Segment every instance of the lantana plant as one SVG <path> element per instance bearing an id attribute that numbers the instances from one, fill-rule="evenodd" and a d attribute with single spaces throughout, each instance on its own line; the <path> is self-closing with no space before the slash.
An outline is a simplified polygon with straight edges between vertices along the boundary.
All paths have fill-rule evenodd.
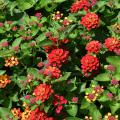
<path id="1" fill-rule="evenodd" d="M 14 1 L 10 0 L 1 0 L 0 3 L 0 120 L 120 120 L 120 46 L 120 0 L 28 0 L 18 0 Z"/>

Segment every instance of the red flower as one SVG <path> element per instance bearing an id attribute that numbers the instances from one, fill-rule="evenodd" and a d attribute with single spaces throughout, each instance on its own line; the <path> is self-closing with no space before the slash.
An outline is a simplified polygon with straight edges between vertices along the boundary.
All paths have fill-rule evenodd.
<path id="1" fill-rule="evenodd" d="M 18 29 L 15 25 L 12 29 L 12 31 L 16 31 Z"/>
<path id="2" fill-rule="evenodd" d="M 87 28 L 87 30 L 91 30 L 93 28 L 97 28 L 99 25 L 99 18 L 97 14 L 93 13 L 87 13 L 83 18 L 82 16 L 81 22 L 80 22 L 83 26 Z"/>
<path id="3" fill-rule="evenodd" d="M 39 100 L 43 102 L 48 99 L 49 99 L 49 98 L 53 92 L 53 91 L 51 87 L 51 85 L 43 84 L 41 84 L 35 88 L 33 94 L 36 98 L 36 100 Z"/>
<path id="4" fill-rule="evenodd" d="M 53 120 L 55 119 L 51 117 L 49 118 L 46 113 L 38 108 L 34 109 L 36 110 L 31 111 L 31 112 L 29 116 L 28 120 Z"/>
<path id="5" fill-rule="evenodd" d="M 79 1 L 78 1 L 72 4 L 71 9 L 70 7 L 70 12 L 77 12 L 82 9 L 86 10 L 87 12 L 89 8 L 90 9 L 91 6 L 89 1 L 87 0 L 81 0 Z"/>
<path id="6" fill-rule="evenodd" d="M 40 24 L 39 22 L 38 26 L 39 28 L 43 27 L 43 24 Z"/>
<path id="7" fill-rule="evenodd" d="M 114 53 L 117 53 L 115 54 L 120 55 L 120 48 L 116 48 L 114 51 Z"/>
<path id="8" fill-rule="evenodd" d="M 53 37 L 50 36 L 49 39 L 50 40 L 54 43 L 56 44 L 58 42 L 57 38 Z"/>
<path id="9" fill-rule="evenodd" d="M 68 39 L 63 39 L 61 42 L 65 44 L 69 43 L 71 41 Z"/>
<path id="10" fill-rule="evenodd" d="M 63 108 L 63 106 L 61 105 L 66 104 L 67 104 L 67 100 L 63 97 L 65 96 L 60 96 L 56 94 L 54 98 L 53 104 L 56 108 L 55 111 L 58 115 L 60 113 Z"/>
<path id="11" fill-rule="evenodd" d="M 116 69 L 115 66 L 111 65 L 107 65 L 106 69 L 112 72 L 115 72 Z"/>
<path id="12" fill-rule="evenodd" d="M 44 63 L 42 62 L 40 62 L 36 65 L 40 68 L 44 66 Z"/>
<path id="13" fill-rule="evenodd" d="M 40 13 L 36 13 L 35 16 L 40 20 L 42 18 L 42 14 Z"/>
<path id="14" fill-rule="evenodd" d="M 77 103 L 78 101 L 78 97 L 73 97 L 72 100 L 72 102 Z"/>
<path id="15" fill-rule="evenodd" d="M 101 49 L 102 45 L 99 41 L 93 41 L 89 42 L 86 46 L 86 50 L 89 52 L 87 53 L 95 53 L 95 54 L 99 53 L 100 49 Z"/>
<path id="16" fill-rule="evenodd" d="M 119 81 L 115 79 L 112 79 L 111 82 L 112 85 L 119 85 Z"/>
<path id="17" fill-rule="evenodd" d="M 57 49 L 52 50 L 48 55 L 48 60 L 50 64 L 50 65 L 60 67 L 61 67 L 63 62 L 64 64 L 67 60 L 69 56 L 69 54 L 68 56 L 69 52 L 65 50 L 57 48 Z"/>
<path id="18" fill-rule="evenodd" d="M 120 41 L 115 38 L 108 38 L 104 41 L 106 42 L 104 43 L 106 48 L 110 51 L 114 51 L 116 49 L 120 47 Z"/>
<path id="19" fill-rule="evenodd" d="M 56 79 L 60 77 L 61 75 L 61 71 L 56 67 L 49 66 L 46 68 L 45 69 L 43 73 L 44 75 L 49 76 L 50 74 L 51 78 L 56 78 Z"/>
<path id="20" fill-rule="evenodd" d="M 88 55 L 83 56 L 81 60 L 81 62 L 82 66 L 81 64 L 82 71 L 86 77 L 88 77 L 88 73 L 93 73 L 97 71 L 99 69 L 100 65 L 98 58 L 95 57 L 91 55 L 87 54 Z"/>
<path id="21" fill-rule="evenodd" d="M 1 21 L 0 23 L 0 27 L 3 27 L 4 25 Z"/>
<path id="22" fill-rule="evenodd" d="M 5 41 L 1 43 L 1 46 L 4 47 L 8 47 L 9 45 L 8 41 Z"/>
<path id="23" fill-rule="evenodd" d="M 113 94 L 109 92 L 108 94 L 107 92 L 107 97 L 111 99 L 113 98 Z"/>

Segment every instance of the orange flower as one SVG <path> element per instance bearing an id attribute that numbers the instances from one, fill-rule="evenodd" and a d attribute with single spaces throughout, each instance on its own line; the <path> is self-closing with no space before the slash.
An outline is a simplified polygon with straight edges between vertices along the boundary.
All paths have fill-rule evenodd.
<path id="1" fill-rule="evenodd" d="M 31 112 L 31 110 L 27 108 L 27 110 L 26 108 L 22 114 L 22 116 L 21 120 L 28 120 L 29 116 Z"/>
<path id="2" fill-rule="evenodd" d="M 8 58 L 5 60 L 5 67 L 12 67 L 18 65 L 19 61 L 18 63 L 18 58 L 17 58 L 13 56 Z"/>
<path id="3" fill-rule="evenodd" d="M 49 99 L 50 95 L 54 92 L 53 91 L 51 87 L 51 85 L 44 84 L 40 84 L 40 85 L 36 87 L 33 93 L 33 95 L 37 96 L 36 97 L 36 100 L 39 100 L 43 102 L 48 99 Z"/>
<path id="4" fill-rule="evenodd" d="M 12 114 L 13 114 L 16 119 L 21 119 L 21 113 L 20 108 L 15 108 L 11 109 Z"/>
<path id="5" fill-rule="evenodd" d="M 9 76 L 7 75 L 0 75 L 0 88 L 5 88 L 7 84 L 9 84 L 11 82 Z"/>

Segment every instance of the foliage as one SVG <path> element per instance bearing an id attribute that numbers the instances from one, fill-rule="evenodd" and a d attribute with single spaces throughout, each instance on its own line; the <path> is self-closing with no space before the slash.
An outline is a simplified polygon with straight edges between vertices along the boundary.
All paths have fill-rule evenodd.
<path id="1" fill-rule="evenodd" d="M 0 107 L 0 119 L 5 120 L 9 119 L 18 120 L 38 120 L 35 118 L 39 117 L 39 120 L 80 120 L 120 120 L 120 44 L 120 0 L 44 0 L 0 0 Z"/>

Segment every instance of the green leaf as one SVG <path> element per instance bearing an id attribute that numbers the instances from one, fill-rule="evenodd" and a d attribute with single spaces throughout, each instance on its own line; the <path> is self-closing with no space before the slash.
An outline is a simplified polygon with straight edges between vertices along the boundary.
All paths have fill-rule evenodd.
<path id="1" fill-rule="evenodd" d="M 12 44 L 12 47 L 17 46 L 19 46 L 22 40 L 21 38 L 17 38 L 17 40 L 16 38 Z"/>
<path id="2" fill-rule="evenodd" d="M 109 74 L 107 73 L 103 73 L 98 75 L 94 78 L 94 80 L 101 81 L 110 81 Z"/>
<path id="3" fill-rule="evenodd" d="M 85 100 L 87 99 L 83 99 L 81 103 L 81 105 L 80 109 L 87 109 L 90 105 L 91 104 L 87 101 Z"/>
<path id="4" fill-rule="evenodd" d="M 40 74 L 38 69 L 34 68 L 28 68 L 27 71 L 28 74 L 33 75 L 34 79 L 37 78 L 37 79 L 41 79 L 42 81 L 43 77 L 41 74 Z"/>
<path id="5" fill-rule="evenodd" d="M 40 42 L 37 44 L 40 46 L 49 46 L 53 44 L 53 42 L 49 40 L 44 40 Z"/>
<path id="6" fill-rule="evenodd" d="M 92 119 L 95 120 L 101 120 L 102 116 L 99 110 L 98 109 L 95 104 L 91 104 L 90 108 L 89 106 L 89 112 L 91 117 L 92 115 Z"/>
<path id="7" fill-rule="evenodd" d="M 17 92 L 14 94 L 10 95 L 10 99 L 15 102 L 19 101 L 18 96 L 18 92 Z"/>
<path id="8" fill-rule="evenodd" d="M 11 113 L 10 109 L 2 107 L 0 107 L 0 118 L 2 118 L 2 120 L 7 120 L 7 116 L 8 116 L 14 120 L 13 117 L 12 113 Z"/>
<path id="9" fill-rule="evenodd" d="M 118 66 L 120 66 L 120 56 L 110 56 L 106 58 L 107 62 L 117 67 Z"/>
<path id="10" fill-rule="evenodd" d="M 79 91 L 80 93 L 85 92 L 86 87 L 86 83 L 81 83 L 79 89 L 80 87 Z"/>
<path id="11" fill-rule="evenodd" d="M 76 77 L 72 79 L 71 78 L 71 82 L 68 87 L 68 85 L 65 86 L 67 87 L 66 90 L 70 92 L 75 91 L 77 89 L 76 82 Z"/>
<path id="12" fill-rule="evenodd" d="M 54 2 L 59 3 L 66 1 L 67 0 L 54 0 Z"/>
<path id="13" fill-rule="evenodd" d="M 115 113 L 119 108 L 120 110 L 120 103 L 112 103 L 114 104 L 110 104 L 111 113 L 114 114 L 115 114 Z"/>
<path id="14" fill-rule="evenodd" d="M 29 9 L 34 6 L 37 1 L 38 0 L 18 0 L 16 1 L 17 3 L 19 8 L 24 11 L 24 10 Z"/>
<path id="15" fill-rule="evenodd" d="M 67 120 L 84 120 L 77 117 L 68 117 L 64 119 Z"/>
<path id="16" fill-rule="evenodd" d="M 107 96 L 108 91 L 104 91 L 104 92 L 100 97 L 98 100 L 100 102 L 105 102 L 109 100 L 109 98 Z"/>
<path id="17" fill-rule="evenodd" d="M 108 88 L 113 94 L 116 94 L 117 90 L 118 89 L 114 86 L 112 86 Z"/>
<path id="18" fill-rule="evenodd" d="M 72 105 L 68 105 L 67 108 L 67 113 L 70 115 L 75 117 L 76 116 L 78 111 L 78 107 L 77 104 L 70 104 Z"/>
<path id="19" fill-rule="evenodd" d="M 32 106 L 31 107 L 32 112 L 34 110 L 38 107 L 38 105 L 34 105 Z"/>
<path id="20" fill-rule="evenodd" d="M 7 70 L 0 70 L 0 75 L 3 75 L 6 71 Z"/>
<path id="21" fill-rule="evenodd" d="M 48 105 L 44 106 L 44 110 L 47 114 L 51 106 L 49 103 Z"/>
<path id="22" fill-rule="evenodd" d="M 64 81 L 68 80 L 68 79 L 71 74 L 71 72 L 65 72 L 63 76 L 58 79 L 51 81 L 51 83 L 54 83 Z"/>

